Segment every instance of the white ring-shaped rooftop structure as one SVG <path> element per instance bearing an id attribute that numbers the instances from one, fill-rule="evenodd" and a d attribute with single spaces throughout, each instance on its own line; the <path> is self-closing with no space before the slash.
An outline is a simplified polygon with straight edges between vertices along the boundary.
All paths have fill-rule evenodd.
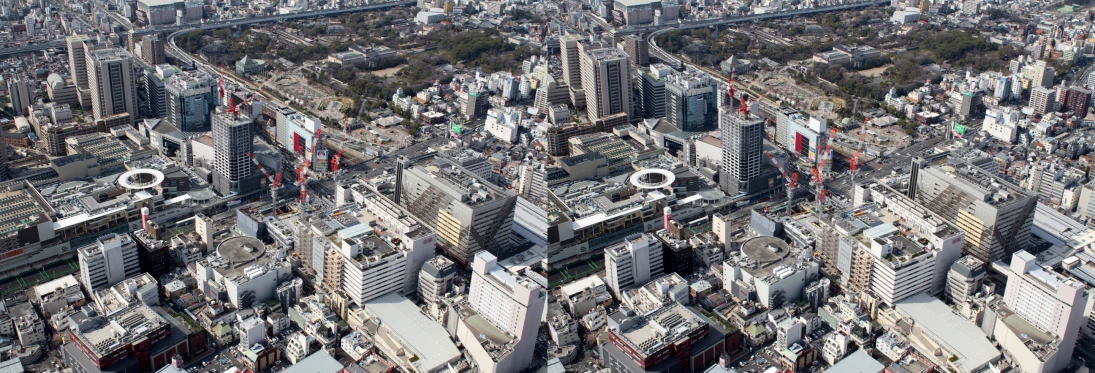
<path id="1" fill-rule="evenodd" d="M 630 183 L 640 189 L 658 189 L 665 188 L 675 182 L 676 175 L 671 171 L 663 169 L 644 169 L 636 172 L 628 179 Z"/>
<path id="2" fill-rule="evenodd" d="M 126 172 L 119 176 L 118 181 L 119 185 L 130 190 L 142 190 L 152 188 L 161 184 L 166 177 L 161 171 L 153 169 L 134 169 Z"/>

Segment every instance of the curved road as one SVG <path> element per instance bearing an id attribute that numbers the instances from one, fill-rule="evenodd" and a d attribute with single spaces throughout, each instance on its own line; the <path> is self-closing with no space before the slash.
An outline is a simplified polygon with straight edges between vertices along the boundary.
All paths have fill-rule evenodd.
<path id="1" fill-rule="evenodd" d="M 155 26 L 135 31 L 138 36 L 163 32 L 177 32 L 181 30 L 205 30 L 269 22 L 278 22 L 296 19 L 382 9 L 401 6 L 415 5 L 417 1 L 393 1 L 388 3 L 370 5 L 358 7 L 286 14 L 259 17 L 243 18 L 231 20 L 212 21 L 201 24 L 191 25 Z M 18 54 L 41 51 L 53 48 L 66 48 L 65 40 L 54 40 L 52 41 L 17 47 L 0 49 L 0 58 Z"/>

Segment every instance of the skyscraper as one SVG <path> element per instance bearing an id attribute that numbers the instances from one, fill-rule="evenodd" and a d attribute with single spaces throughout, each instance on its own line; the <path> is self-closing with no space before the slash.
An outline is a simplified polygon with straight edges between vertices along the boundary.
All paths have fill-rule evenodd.
<path id="1" fill-rule="evenodd" d="M 165 114 L 168 123 L 183 131 L 208 131 L 211 124 L 211 114 L 216 104 L 214 92 L 217 88 L 217 83 L 213 76 L 206 73 L 199 72 L 191 74 L 176 74 L 165 79 L 164 84 L 166 92 L 167 110 Z"/>
<path id="2" fill-rule="evenodd" d="M 86 61 L 87 48 L 87 44 L 90 40 L 88 36 L 84 35 L 74 35 L 66 38 L 67 49 L 69 61 L 70 74 L 78 89 L 87 89 L 89 84 Z"/>
<path id="3" fill-rule="evenodd" d="M 665 88 L 665 94 L 666 121 L 676 127 L 685 131 L 714 130 L 718 124 L 718 113 L 715 83 L 708 74 L 700 72 L 673 74 L 666 78 Z"/>
<path id="4" fill-rule="evenodd" d="M 726 105 L 719 108 L 719 126 L 721 130 L 722 150 L 722 158 L 720 174 L 720 187 L 732 196 L 756 192 L 749 183 L 761 176 L 764 128 L 763 121 L 747 113 L 735 111 L 733 106 Z"/>
<path id="5" fill-rule="evenodd" d="M 176 70 L 171 65 L 160 65 L 153 68 L 145 69 L 143 77 L 144 101 L 146 107 L 142 108 L 148 118 L 164 118 L 167 114 L 167 92 L 164 80 L 174 74 Z"/>
<path id="6" fill-rule="evenodd" d="M 25 116 L 28 112 L 28 108 L 31 104 L 31 94 L 28 81 L 18 78 L 14 78 L 7 80 L 7 86 L 13 111 L 16 116 Z"/>
<path id="7" fill-rule="evenodd" d="M 133 67 L 132 56 L 127 52 L 121 49 L 101 49 L 87 52 L 87 74 L 89 82 L 92 102 L 92 108 L 95 120 L 101 120 L 116 115 L 126 113 L 130 114 L 129 123 L 132 127 L 133 119 L 138 113 L 136 87 L 136 80 Z"/>
<path id="8" fill-rule="evenodd" d="M 640 68 L 640 83 L 638 88 L 640 96 L 638 101 L 642 108 L 641 113 L 643 118 L 660 118 L 666 116 L 666 94 L 665 81 L 666 77 L 672 74 L 673 70 L 665 64 L 658 63 L 649 66 L 648 68 Z"/>
<path id="9" fill-rule="evenodd" d="M 629 116 L 631 112 L 631 86 L 629 57 L 620 50 L 613 48 L 600 48 L 586 51 L 582 56 L 583 67 L 581 71 L 582 75 L 582 87 L 585 92 L 587 117 L 591 122 L 600 119 L 616 114 L 623 113 Z"/>
<path id="10" fill-rule="evenodd" d="M 212 115 L 212 123 L 214 162 L 213 188 L 222 195 L 228 195 L 236 193 L 246 193 L 258 189 L 259 181 L 255 174 L 254 166 L 248 155 L 252 151 L 253 141 L 253 134 L 250 120 L 222 111 Z"/>
<path id="11" fill-rule="evenodd" d="M 571 89 L 580 89 L 582 86 L 580 67 L 580 60 L 579 45 L 583 39 L 580 35 L 569 34 L 560 37 L 561 61 L 563 73 L 563 79 Z"/>

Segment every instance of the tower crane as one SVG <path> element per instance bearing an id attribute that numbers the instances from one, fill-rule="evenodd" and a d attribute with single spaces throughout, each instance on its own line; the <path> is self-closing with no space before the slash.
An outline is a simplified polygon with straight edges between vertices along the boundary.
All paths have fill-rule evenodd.
<path id="1" fill-rule="evenodd" d="M 270 183 L 271 196 L 273 201 L 273 207 L 276 215 L 276 213 L 278 206 L 278 191 L 281 186 L 281 182 L 280 161 L 279 164 L 279 169 L 276 173 L 276 176 L 271 176 L 257 160 L 252 153 L 248 152 L 247 155 L 255 165 L 263 174 Z"/>
<path id="2" fill-rule="evenodd" d="M 785 168 L 775 157 L 771 151 L 766 151 L 765 153 L 773 162 L 781 173 L 786 183 L 787 202 L 786 207 L 786 211 L 789 215 L 793 198 L 793 192 L 798 184 L 798 173 L 793 172 L 789 175 Z"/>
<path id="3" fill-rule="evenodd" d="M 343 151 L 344 144 L 346 140 L 346 135 L 344 131 L 339 142 L 338 149 L 337 153 L 332 157 L 330 167 L 331 172 L 336 173 L 338 172 Z"/>
<path id="4" fill-rule="evenodd" d="M 309 154 L 305 158 L 301 164 L 297 169 L 297 180 L 300 191 L 300 203 L 303 205 L 307 203 L 307 184 L 309 176 L 308 172 L 315 154 L 315 150 L 318 145 L 321 138 L 322 128 L 317 128 L 314 135 L 314 140 Z"/>

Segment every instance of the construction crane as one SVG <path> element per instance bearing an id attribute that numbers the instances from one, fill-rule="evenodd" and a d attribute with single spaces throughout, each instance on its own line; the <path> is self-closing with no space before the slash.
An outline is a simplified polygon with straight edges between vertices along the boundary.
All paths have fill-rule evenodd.
<path id="1" fill-rule="evenodd" d="M 821 145 L 819 144 L 818 148 L 819 150 L 817 168 L 818 166 L 819 171 L 825 172 L 825 167 L 827 163 L 831 163 L 832 159 L 832 155 L 831 151 L 832 143 L 835 142 L 835 139 L 838 132 L 838 128 L 833 127 L 830 132 L 830 136 L 825 140 L 825 146 L 824 151 L 821 151 Z"/>
<path id="2" fill-rule="evenodd" d="M 281 185 L 281 175 L 280 171 L 277 171 L 276 176 L 271 176 L 257 160 L 252 153 L 248 152 L 247 155 L 255 165 L 263 174 L 270 183 L 271 194 L 273 202 L 273 207 L 276 215 L 276 213 L 278 206 L 278 191 Z M 279 169 L 280 167 L 280 161 L 279 163 Z"/>
<path id="3" fill-rule="evenodd" d="M 772 152 L 766 150 L 765 154 L 770 158 L 782 175 L 786 183 L 787 202 L 786 209 L 787 214 L 790 214 L 791 205 L 793 198 L 793 192 L 798 183 L 798 174 L 793 172 L 789 175 L 786 170 L 786 169 L 775 157 Z"/>
<path id="4" fill-rule="evenodd" d="M 864 146 L 866 129 L 867 124 L 870 120 L 865 117 L 863 126 L 860 130 L 857 148 L 854 154 L 849 163 L 850 179 L 851 185 L 855 186 L 855 179 L 857 172 L 858 163 L 862 150 Z"/>
<path id="5" fill-rule="evenodd" d="M 823 178 L 818 168 L 815 167 L 811 169 L 812 177 L 812 181 L 816 187 L 816 200 L 817 204 L 816 211 L 819 215 L 821 212 L 821 207 L 824 203 L 826 199 L 827 195 L 827 191 L 825 190 Z"/>
<path id="6" fill-rule="evenodd" d="M 317 128 L 314 135 L 314 140 L 310 152 L 301 163 L 301 164 L 297 169 L 297 180 L 300 191 L 300 203 L 303 205 L 307 203 L 307 184 L 309 176 L 308 172 L 315 154 L 316 147 L 317 147 L 321 138 L 322 128 Z"/>
<path id="7" fill-rule="evenodd" d="M 336 173 L 338 172 L 343 151 L 343 147 L 346 140 L 346 135 L 344 131 L 343 133 L 338 146 L 338 150 L 336 154 L 332 157 L 330 167 L 331 172 Z"/>

